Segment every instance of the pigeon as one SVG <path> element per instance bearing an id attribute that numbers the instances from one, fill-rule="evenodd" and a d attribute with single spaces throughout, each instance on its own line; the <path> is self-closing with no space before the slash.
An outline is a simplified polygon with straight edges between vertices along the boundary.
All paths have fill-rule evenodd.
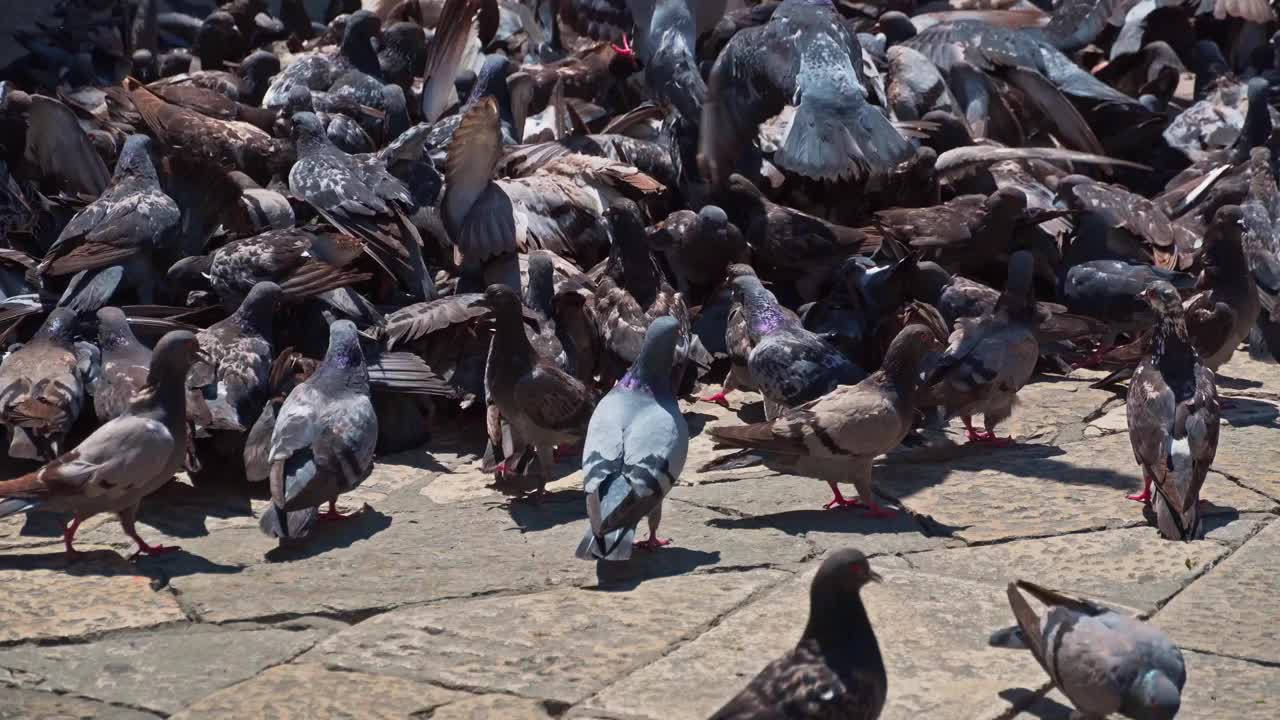
<path id="1" fill-rule="evenodd" d="M 881 714 L 887 695 L 887 676 L 878 641 L 860 595 L 862 588 L 869 582 L 881 582 L 881 577 L 871 568 L 865 555 L 860 550 L 845 548 L 834 552 L 823 561 L 811 585 L 809 618 L 796 647 L 768 665 L 734 698 L 712 715 L 711 720 L 772 720 L 786 718 L 813 720 L 876 720 Z"/>
<path id="2" fill-rule="evenodd" d="M 137 554 L 151 555 L 172 551 L 177 547 L 150 546 L 136 533 L 135 520 L 140 501 L 169 481 L 185 460 L 187 447 L 187 428 L 184 377 L 201 348 L 192 332 L 170 331 L 159 341 L 152 356 L 147 383 L 135 397 L 127 413 L 100 426 L 80 444 L 33 473 L 0 484 L 0 517 L 35 509 L 75 513 L 63 535 L 68 558 L 78 554 L 73 545 L 76 530 L 83 521 L 101 512 L 116 512 L 127 535 L 138 544 Z"/>
<path id="3" fill-rule="evenodd" d="M 150 370 L 152 351 L 140 343 L 133 333 L 124 312 L 115 307 L 104 307 L 97 312 L 99 347 L 101 351 L 101 369 L 90 388 L 96 415 L 102 423 L 127 413 L 134 396 L 145 386 Z"/>
<path id="4" fill-rule="evenodd" d="M 1006 286 L 993 312 L 975 319 L 963 318 L 957 321 L 946 350 L 929 373 L 920 401 L 924 406 L 943 406 L 948 416 L 959 415 L 964 423 L 969 442 L 996 445 L 1012 444 L 1012 439 L 998 439 L 993 428 L 1010 415 L 1018 391 L 1030 380 L 1040 353 L 1036 330 L 1039 323 L 1032 291 L 1033 257 L 1029 251 L 1018 251 L 1011 257 Z M 972 425 L 971 415 L 982 412 L 984 419 L 984 431 L 979 434 Z"/>
<path id="5" fill-rule="evenodd" d="M 196 334 L 207 356 L 193 365 L 186 385 L 194 390 L 192 414 L 198 434 L 208 429 L 246 432 L 259 416 L 266 399 L 270 367 L 274 356 L 271 343 L 273 319 L 281 297 L 281 288 L 274 283 L 262 282 L 254 286 L 234 314 Z"/>
<path id="6" fill-rule="evenodd" d="M 727 316 L 724 325 L 724 341 L 726 353 L 730 360 L 730 368 L 720 390 L 712 395 L 701 397 L 701 401 L 719 404 L 728 408 L 727 393 L 739 389 L 754 389 L 748 366 L 748 362 L 753 346 L 743 307 L 743 296 L 733 292 L 733 285 L 737 278 L 747 276 L 755 276 L 755 271 L 749 264 L 735 263 L 727 269 L 724 284 L 728 289 L 729 297 Z M 799 319 L 789 308 L 779 306 L 780 311 L 789 317 Z M 707 315 L 705 306 L 699 320 L 705 319 Z"/>
<path id="7" fill-rule="evenodd" d="M 0 365 L 0 420 L 11 432 L 9 456 L 50 460 L 62 452 L 61 441 L 77 418 L 83 405 L 88 364 L 73 340 L 76 324 L 76 312 L 66 308 L 55 308 L 29 342 L 8 354 Z"/>
<path id="8" fill-rule="evenodd" d="M 72 218 L 36 268 L 39 275 L 57 277 L 116 264 L 126 264 L 126 274 L 145 302 L 153 302 L 152 273 L 148 252 L 164 244 L 176 232 L 180 217 L 179 207 L 162 189 L 150 156 L 152 141 L 145 135 L 131 135 L 122 150 L 109 186 L 101 196 Z"/>
<path id="9" fill-rule="evenodd" d="M 687 0 L 654 0 L 651 15 L 640 29 L 639 55 L 644 65 L 644 79 L 654 94 L 662 103 L 674 107 L 684 119 L 693 124 L 700 122 L 707 89 L 698 68 L 696 50 L 698 36 L 694 15 Z"/>
<path id="10" fill-rule="evenodd" d="M 785 0 L 764 26 L 741 30 L 728 42 L 711 69 L 702 117 L 699 155 L 705 176 L 720 184 L 735 170 L 735 163 L 756 136 L 758 124 L 779 113 L 788 102 L 797 104 L 782 145 L 772 159 L 781 168 L 814 179 L 836 180 L 886 174 L 915 155 L 913 146 L 897 132 L 882 109 L 870 103 L 859 40 L 843 21 L 830 0 Z"/>
<path id="11" fill-rule="evenodd" d="M 343 319 L 330 325 L 329 347 L 323 360 L 310 377 L 291 391 L 275 418 L 267 460 L 272 503 L 261 515 L 260 527 L 265 534 L 285 542 L 305 538 L 317 519 L 337 519 L 345 517 L 336 511 L 336 496 L 354 489 L 371 474 L 379 424 L 369 394 L 369 379 L 355 324 Z M 318 515 L 316 506 L 328 501 L 329 511 Z"/>
<path id="12" fill-rule="evenodd" d="M 648 328 L 637 361 L 593 410 L 583 449 L 583 469 L 589 527 L 575 554 L 579 559 L 629 560 L 633 546 L 651 550 L 671 543 L 657 536 L 663 500 L 680 476 L 688 452 L 689 432 L 671 385 L 671 373 L 679 329 L 677 320 L 668 316 L 656 319 Z M 647 516 L 649 524 L 649 539 L 635 543 L 636 525 Z"/>
<path id="13" fill-rule="evenodd" d="M 856 385 L 838 387 L 822 397 L 790 410 L 784 410 L 774 421 L 742 426 L 712 426 L 708 430 L 712 437 L 721 442 L 795 460 L 797 472 L 825 480 L 833 491 L 833 498 L 825 507 L 864 506 L 872 517 L 886 517 L 891 514 L 875 502 L 872 486 L 872 463 L 876 457 L 898 446 L 911 428 L 916 391 L 925 355 L 939 347 L 930 330 L 921 325 L 910 325 L 892 341 L 881 368 Z M 852 481 L 857 489 L 859 500 L 844 499 L 836 483 L 840 481 Z"/>
<path id="14" fill-rule="evenodd" d="M 542 476 L 536 498 L 540 497 L 551 478 L 554 447 L 577 445 L 585 436 L 593 405 L 592 391 L 580 381 L 556 367 L 553 361 L 537 356 L 524 331 L 520 298 L 512 288 L 496 284 L 488 286 L 482 302 L 494 313 L 495 330 L 485 371 L 485 391 L 503 420 L 510 424 L 515 442 L 532 447 L 537 456 Z M 508 468 L 506 459 L 498 465 L 497 474 L 505 479 Z M 504 446 L 503 453 L 507 459 L 518 453 L 508 453 Z"/>
<path id="15" fill-rule="evenodd" d="M 372 40 L 381 32 L 381 21 L 373 12 L 359 11 L 348 17 L 338 55 L 331 55 L 323 52 L 315 51 L 297 57 L 280 72 L 274 75 L 263 97 L 262 106 L 271 109 L 278 109 L 286 104 L 290 90 L 298 85 L 314 91 L 328 91 L 339 79 L 352 70 L 375 76 L 381 73 L 378 56 L 373 47 Z"/>
<path id="16" fill-rule="evenodd" d="M 697 212 L 682 210 L 672 213 L 662 222 L 649 230 L 650 246 L 663 254 L 676 279 L 678 289 L 688 302 L 698 301 L 704 292 L 713 288 L 724 276 L 726 268 L 730 263 L 746 261 L 748 248 L 741 232 L 730 222 L 724 210 L 714 205 L 707 205 Z"/>
<path id="17" fill-rule="evenodd" d="M 1166 282 L 1155 282 L 1139 295 L 1151 305 L 1157 316 L 1150 354 L 1141 361 L 1134 373 L 1126 402 L 1128 431 L 1135 458 L 1143 470 L 1144 490 L 1130 499 L 1153 503 L 1160 535 L 1170 539 L 1193 540 L 1200 529 L 1199 494 L 1216 453 L 1218 443 L 1220 413 L 1213 371 L 1202 362 L 1188 333 L 1181 300 L 1175 289 Z M 1154 484 L 1157 496 L 1150 494 Z"/>
<path id="18" fill-rule="evenodd" d="M 868 375 L 837 349 L 815 334 L 805 329 L 794 315 L 784 311 L 772 293 L 763 287 L 758 277 L 744 274 L 733 281 L 734 297 L 741 305 L 749 339 L 752 346 L 747 362 L 748 372 L 752 383 L 764 397 L 766 418 L 772 420 L 784 409 L 794 408 L 819 397 L 842 385 L 853 385 Z"/>
<path id="19" fill-rule="evenodd" d="M 1217 210 L 1212 223 L 1204 235 L 1203 268 L 1197 284 L 1198 295 L 1187 303 L 1188 326 L 1204 365 L 1215 372 L 1228 361 L 1256 323 L 1260 309 L 1257 286 L 1246 257 L 1242 237 L 1244 229 L 1243 210 L 1237 205 L 1225 205 Z M 1224 304 L 1230 314 L 1220 310 Z"/>
<path id="20" fill-rule="evenodd" d="M 1009 584 L 1007 594 L 1018 625 L 995 632 L 989 641 L 992 646 L 1029 649 L 1054 683 L 1084 716 L 1101 718 L 1116 713 L 1137 720 L 1172 720 L 1180 708 L 1180 694 L 1187 678 L 1182 654 L 1162 629 L 1097 604 L 1020 580 Z M 1043 616 L 1037 615 L 1022 593 L 1029 594 L 1047 608 Z"/>

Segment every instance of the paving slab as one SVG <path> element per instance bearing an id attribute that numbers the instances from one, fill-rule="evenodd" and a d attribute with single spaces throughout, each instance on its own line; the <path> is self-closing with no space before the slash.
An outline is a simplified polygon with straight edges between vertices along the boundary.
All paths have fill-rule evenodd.
<path id="1" fill-rule="evenodd" d="M 1188 676 L 1182 695 L 1182 702 L 1177 720 L 1272 720 L 1280 715 L 1280 669 L 1225 657 L 1183 650 Z M 1016 720 L 1069 720 L 1071 713 L 1070 703 L 1060 691 L 1054 689 L 1023 712 L 1015 716 Z"/>
<path id="2" fill-rule="evenodd" d="M 1220 394 L 1237 397 L 1259 397 L 1273 399 L 1280 399 L 1280 365 L 1273 362 L 1264 362 L 1251 359 L 1246 353 L 1237 351 L 1229 362 L 1217 371 L 1217 383 Z"/>
<path id="3" fill-rule="evenodd" d="M 49 548 L 9 548 L 0 555 L 0 643 L 70 638 L 130 628 L 139 628 L 186 620 L 173 595 L 152 590 L 152 580 L 114 551 L 86 544 L 81 549 L 87 554 L 68 564 L 60 544 Z"/>
<path id="4" fill-rule="evenodd" d="M 247 679 L 269 667 L 288 660 L 315 644 L 327 633 L 313 629 L 288 630 L 271 628 L 239 630 L 209 626 L 192 626 L 186 629 L 115 636 L 89 643 L 57 646 L 19 646 L 0 650 L 0 672 L 10 675 L 10 682 L 32 689 L 66 692 L 165 713 L 176 712 L 197 699 L 229 685 Z"/>
<path id="5" fill-rule="evenodd" d="M 481 696 L 467 698 L 444 706 L 434 711 L 430 716 L 431 720 L 548 720 L 559 715 L 552 713 L 548 702 L 499 694 L 490 694 Z"/>
<path id="6" fill-rule="evenodd" d="M 1266 424 L 1225 426 L 1221 430 L 1218 449 L 1212 469 L 1226 474 L 1247 487 L 1276 500 L 1280 500 L 1280 444 L 1277 440 L 1280 435 L 1280 425 Z"/>
<path id="7" fill-rule="evenodd" d="M 524 591 L 597 583 L 595 564 L 577 560 L 573 554 L 587 526 L 584 496 L 577 490 L 556 493 L 539 505 L 494 499 L 439 505 L 416 493 L 401 497 L 393 515 L 373 508 L 346 522 L 321 527 L 297 553 L 275 551 L 275 543 L 254 528 L 229 530 L 184 544 L 201 564 L 232 569 L 225 573 L 205 572 L 184 573 L 181 565 L 155 564 L 153 572 L 173 574 L 170 580 L 187 606 L 205 620 L 218 621 L 272 617 L 282 614 L 343 614 L 501 591 Z M 631 570 L 647 578 L 730 566 L 735 567 L 798 563 L 813 553 L 805 541 L 769 527 L 729 534 L 709 525 L 718 515 L 706 509 L 671 503 L 664 512 L 661 535 L 675 539 L 673 545 L 651 554 L 638 553 Z"/>
<path id="8" fill-rule="evenodd" d="M 1280 665 L 1280 625 L 1275 620 L 1280 617 L 1280 522 L 1272 522 L 1208 574 L 1189 586 L 1155 616 L 1154 622 L 1168 631 L 1176 643 L 1186 648 Z"/>
<path id="9" fill-rule="evenodd" d="M 199 699 L 172 717 L 176 720 L 240 720 L 244 718 L 269 717 L 275 720 L 300 720 L 345 718 L 367 720 L 395 720 L 425 715 L 448 703 L 468 697 L 463 693 L 395 677 L 329 669 L 317 664 L 301 663 L 273 667 L 252 678 Z"/>
<path id="10" fill-rule="evenodd" d="M 1150 613 L 1230 551 L 1226 546 L 1205 539 L 1189 543 L 1159 541 L 1154 528 L 1138 527 L 1009 542 L 993 545 L 940 550 L 912 555 L 909 560 L 912 567 L 925 572 L 988 582 L 1004 587 L 1013 579 L 1022 579 Z"/>
<path id="11" fill-rule="evenodd" d="M 991 631 L 1013 622 L 1002 587 L 901 569 L 901 562 L 871 562 L 884 578 L 883 584 L 868 586 L 862 594 L 884 655 L 889 679 L 888 697 L 882 720 L 917 720 L 924 717 L 993 718 L 1010 708 L 998 693 L 1020 683 L 1036 688 L 1044 673 L 1029 654 L 990 648 L 985 643 Z M 762 667 L 794 645 L 807 618 L 810 572 L 743 608 L 694 641 L 613 684 L 583 704 L 584 711 L 623 716 L 629 713 L 667 720 L 704 719 L 738 692 Z"/>
<path id="12" fill-rule="evenodd" d="M 1019 443 L 1055 445 L 1078 441 L 1084 438 L 1088 421 L 1104 411 L 1106 406 L 1124 403 L 1112 391 L 1088 387 L 1097 378 L 1071 375 L 1066 377 L 1052 376 L 1039 376 L 1019 391 L 1013 414 L 995 429 L 1001 437 L 1011 436 Z M 947 436 L 953 443 L 966 442 L 962 420 L 955 418 L 947 425 Z"/>
<path id="13" fill-rule="evenodd" d="M 909 509 L 932 518 L 940 529 L 950 529 L 954 536 L 969 542 L 988 542 L 1019 537 L 1055 535 L 1086 530 L 1122 527 L 1143 523 L 1141 507 L 1123 497 L 1140 489 L 1141 479 L 1126 435 L 1113 435 L 1054 448 L 1032 446 L 985 453 L 948 462 L 895 462 L 876 467 L 875 474 L 878 490 L 902 501 Z M 1220 477 L 1210 476 L 1203 493 L 1216 507 L 1207 512 L 1271 512 L 1278 506 L 1274 501 Z"/>
<path id="14" fill-rule="evenodd" d="M 763 589 L 791 576 L 774 570 L 757 570 L 746 572 L 698 574 L 649 581 L 626 593 L 564 589 L 519 596 L 456 600 L 387 612 L 334 636 L 304 655 L 300 661 L 437 683 L 478 691 L 499 691 L 576 704 L 632 669 L 653 661 L 676 642 L 692 636 Z"/>
<path id="15" fill-rule="evenodd" d="M 132 709 L 115 706 L 83 698 L 11 687 L 0 687 L 0 720 L 65 720 L 82 719 L 105 720 L 154 720 L 160 716 Z"/>

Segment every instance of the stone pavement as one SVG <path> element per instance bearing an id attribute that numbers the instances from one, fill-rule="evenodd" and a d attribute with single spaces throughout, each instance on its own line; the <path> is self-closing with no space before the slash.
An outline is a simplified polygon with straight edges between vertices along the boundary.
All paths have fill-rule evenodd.
<path id="1" fill-rule="evenodd" d="M 826 486 L 759 467 L 731 472 L 694 472 L 715 454 L 704 434 L 695 438 L 685 475 L 667 503 L 662 530 L 675 544 L 599 577 L 595 566 L 572 557 L 586 522 L 579 475 L 567 466 L 542 506 L 508 502 L 474 467 L 475 439 L 436 435 L 426 449 L 381 458 L 373 477 L 343 504 L 369 507 L 349 522 L 322 527 L 303 550 L 281 554 L 256 528 L 263 500 L 174 483 L 144 504 L 141 532 L 148 540 L 182 544 L 184 552 L 126 563 L 130 548 L 113 517 L 94 518 L 80 533 L 87 560 L 66 566 L 54 517 L 0 519 L 0 718 L 594 718 L 668 720 L 705 718 L 797 637 L 806 617 L 808 581 L 820 557 L 834 547 L 857 546 L 886 580 L 863 593 L 889 667 L 888 719 L 1066 719 L 1070 710 L 1029 654 L 986 647 L 988 633 L 1012 622 L 1003 587 L 1016 576 L 1075 591 L 1153 619 L 1183 647 L 1190 673 L 1180 719 L 1248 720 L 1280 718 L 1280 368 L 1236 356 L 1220 386 L 1233 402 L 1204 496 L 1211 502 L 1207 539 L 1185 544 L 1161 541 L 1126 494 L 1141 486 L 1125 432 L 1124 403 L 1110 392 L 1087 387 L 1099 374 L 1040 379 L 1024 390 L 1010 427 L 1022 446 L 998 452 L 957 447 L 954 427 L 924 448 L 898 453 L 876 468 L 878 492 L 907 512 L 875 522 L 854 511 L 822 511 Z M 687 408 L 692 429 L 733 418 L 728 411 L 701 403 Z M 754 395 L 733 396 L 734 411 L 755 420 Z"/>

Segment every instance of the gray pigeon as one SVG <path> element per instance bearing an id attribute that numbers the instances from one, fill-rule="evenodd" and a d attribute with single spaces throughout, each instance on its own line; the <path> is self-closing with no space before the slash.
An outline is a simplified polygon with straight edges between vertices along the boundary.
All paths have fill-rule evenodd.
<path id="1" fill-rule="evenodd" d="M 539 496 L 550 481 L 554 447 L 576 445 L 585 435 L 593 406 L 592 391 L 579 380 L 559 369 L 552 360 L 538 356 L 525 333 L 520 298 L 512 288 L 495 284 L 486 289 L 482 303 L 494 312 L 495 330 L 486 365 L 485 382 L 486 395 L 496 408 L 501 418 L 511 426 L 513 436 L 520 442 L 532 446 L 537 455 L 542 475 Z M 507 474 L 506 460 L 496 470 L 501 478 Z M 523 448 L 513 448 L 513 456 L 523 454 Z"/>
<path id="2" fill-rule="evenodd" d="M 94 408 L 99 421 L 104 422 L 123 415 L 128 409 L 134 395 L 146 384 L 152 357 L 152 351 L 140 343 L 133 333 L 124 312 L 115 307 L 103 307 L 97 314 L 99 325 L 98 336 L 101 353 L 101 370 L 90 388 L 94 403 Z"/>
<path id="3" fill-rule="evenodd" d="M 772 292 L 764 288 L 756 275 L 742 275 L 733 281 L 735 300 L 741 302 L 749 337 L 753 345 L 747 364 L 751 380 L 764 396 L 766 418 L 770 420 L 778 416 L 781 409 L 793 408 L 822 396 L 840 385 L 851 385 L 865 378 L 867 373 L 855 365 L 842 353 L 802 326 L 800 321 L 781 307 Z"/>
<path id="4" fill-rule="evenodd" d="M 1031 379 L 1039 354 L 1036 308 L 1031 292 L 1033 258 L 1030 252 L 1020 251 L 1011 256 L 1006 286 L 993 312 L 974 319 L 963 318 L 957 321 L 949 346 L 932 370 L 927 380 L 928 388 L 919 401 L 921 406 L 942 406 L 949 416 L 959 415 L 964 422 L 970 442 L 998 445 L 1012 444 L 1012 439 L 997 439 L 993 428 L 1010 415 L 1018 391 Z M 984 433 L 979 433 L 972 426 L 971 415 L 982 412 L 984 419 Z"/>
<path id="5" fill-rule="evenodd" d="M 1019 580 L 1008 585 L 1008 595 L 1018 626 L 997 631 L 989 641 L 994 646 L 1030 649 L 1054 683 L 1086 717 L 1099 718 L 1115 713 L 1139 720 L 1168 720 L 1175 717 L 1180 706 L 1180 693 L 1187 677 L 1182 654 L 1163 631 L 1151 625 L 1087 601 Z M 1047 607 L 1043 617 L 1036 614 L 1019 590 L 1025 591 Z"/>
<path id="6" fill-rule="evenodd" d="M 369 377 L 355 324 L 346 319 L 331 324 L 328 350 L 324 359 L 310 378 L 293 389 L 281 407 L 274 424 L 268 458 L 272 504 L 263 513 L 259 524 L 263 532 L 282 541 L 305 538 L 317 519 L 339 519 L 343 517 L 336 509 L 336 497 L 357 487 L 371 474 L 378 433 L 378 421 L 369 394 Z M 328 513 L 317 514 L 317 505 L 329 502 Z"/>
<path id="7" fill-rule="evenodd" d="M 127 413 L 100 426 L 79 445 L 33 473 L 0 483 L 0 517 L 33 509 L 75 513 L 63 536 L 68 557 L 77 555 L 73 545 L 76 529 L 85 519 L 102 512 L 117 512 L 125 533 L 139 545 L 138 554 L 155 554 L 178 549 L 174 547 L 150 546 L 137 535 L 134 522 L 140 501 L 169 481 L 185 460 L 187 444 L 186 399 L 183 381 L 193 360 L 201 350 L 194 335 L 186 331 L 171 331 L 160 340 L 153 354 L 146 386 L 137 395 Z"/>
<path id="8" fill-rule="evenodd" d="M 657 537 L 663 499 L 678 479 L 687 457 L 689 432 L 670 383 L 679 328 L 678 320 L 666 315 L 651 322 L 636 362 L 597 406 L 591 418 L 583 451 L 584 489 L 590 526 L 575 553 L 579 559 L 629 560 L 633 544 L 650 550 L 670 543 Z M 637 524 L 648 516 L 650 535 L 646 541 L 633 543 Z"/>
<path id="9" fill-rule="evenodd" d="M 75 312 L 66 308 L 55 308 L 29 342 L 8 354 L 0 365 L 0 422 L 11 430 L 10 456 L 32 459 L 51 459 L 62 451 L 60 445 L 64 436 L 79 415 L 84 399 L 84 379 L 88 369 L 72 339 L 76 324 Z"/>
<path id="10" fill-rule="evenodd" d="M 271 342 L 273 318 L 281 296 L 281 288 L 273 282 L 262 282 L 254 286 L 234 314 L 202 331 L 197 335 L 202 348 L 208 353 L 208 360 L 195 363 L 187 380 L 188 387 L 198 391 L 193 397 L 192 418 L 198 432 L 208 429 L 246 431 L 259 416 L 266 399 L 270 368 L 274 355 Z"/>

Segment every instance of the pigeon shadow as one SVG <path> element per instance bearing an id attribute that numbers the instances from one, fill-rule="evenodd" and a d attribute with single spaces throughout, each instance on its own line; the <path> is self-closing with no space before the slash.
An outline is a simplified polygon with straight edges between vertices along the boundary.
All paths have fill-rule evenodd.
<path id="1" fill-rule="evenodd" d="M 753 401 L 744 404 L 735 412 L 740 421 L 746 424 L 752 424 L 766 421 L 763 401 Z"/>
<path id="2" fill-rule="evenodd" d="M 179 538 L 203 537 L 209 535 L 208 518 L 223 519 L 253 516 L 250 497 L 269 498 L 269 489 L 267 483 L 256 483 L 231 487 L 217 484 L 194 486 L 179 482 L 169 482 L 144 500 L 141 504 L 138 517 L 139 521 L 157 529 L 169 536 Z"/>
<path id="3" fill-rule="evenodd" d="M 672 545 L 651 551 L 634 548 L 630 560 L 618 562 L 596 561 L 597 587 L 586 589 L 607 592 L 620 592 L 632 590 L 648 580 L 688 574 L 700 567 L 719 564 L 720 551 L 704 551 Z"/>
<path id="4" fill-rule="evenodd" d="M 689 436 L 693 437 L 700 434 L 709 422 L 715 421 L 719 419 L 717 416 L 690 410 L 683 413 L 685 419 L 688 427 Z"/>
<path id="5" fill-rule="evenodd" d="M 344 520 L 335 522 L 318 522 L 310 534 L 304 539 L 278 546 L 264 553 L 264 558 L 270 562 L 291 562 L 317 556 L 330 551 L 349 547 L 359 541 L 367 539 L 389 527 L 392 523 L 392 517 L 366 504 L 359 510 Z"/>
<path id="6" fill-rule="evenodd" d="M 90 576 L 113 577 L 119 576 L 148 577 L 152 582 L 153 588 L 157 589 L 167 584 L 169 578 L 195 574 L 232 574 L 240 572 L 243 568 L 235 565 L 221 565 L 182 550 L 155 556 L 141 556 L 131 561 L 115 550 L 103 550 L 82 551 L 75 559 L 68 559 L 64 551 L 60 549 L 54 552 L 0 555 L 0 570 L 48 570 L 59 571 L 74 576 Z"/>
<path id="7" fill-rule="evenodd" d="M 529 496 L 518 497 L 501 503 L 508 511 L 521 532 L 537 532 L 586 519 L 585 494 L 580 490 L 565 489 L 545 493 L 539 500 Z"/>
<path id="8" fill-rule="evenodd" d="M 1226 405 L 1222 409 L 1222 416 L 1234 427 L 1263 426 L 1275 426 L 1280 415 L 1280 406 L 1272 402 L 1267 402 L 1249 398 L 1234 396 L 1220 397 L 1220 402 Z"/>
<path id="9" fill-rule="evenodd" d="M 708 526 L 723 529 L 775 529 L 792 536 L 801 536 L 814 532 L 840 534 L 845 533 L 870 535 L 897 534 L 905 533 L 947 537 L 965 528 L 945 526 L 929 518 L 920 517 L 898 508 L 891 517 L 873 519 L 857 508 L 825 509 L 816 508 L 787 511 L 746 517 L 718 517 L 707 521 Z"/>
<path id="10" fill-rule="evenodd" d="M 1244 390 L 1261 388 L 1264 384 L 1262 381 L 1242 378 L 1237 378 L 1217 373 L 1215 377 L 1215 383 L 1218 388 L 1232 390 Z"/>
<path id="11" fill-rule="evenodd" d="M 1010 703 L 1020 715 L 1025 714 L 1043 720 L 1067 720 L 1071 717 L 1073 712 L 1071 708 L 1035 691 L 1024 688 L 1008 688 L 997 693 L 1001 698 Z"/>

